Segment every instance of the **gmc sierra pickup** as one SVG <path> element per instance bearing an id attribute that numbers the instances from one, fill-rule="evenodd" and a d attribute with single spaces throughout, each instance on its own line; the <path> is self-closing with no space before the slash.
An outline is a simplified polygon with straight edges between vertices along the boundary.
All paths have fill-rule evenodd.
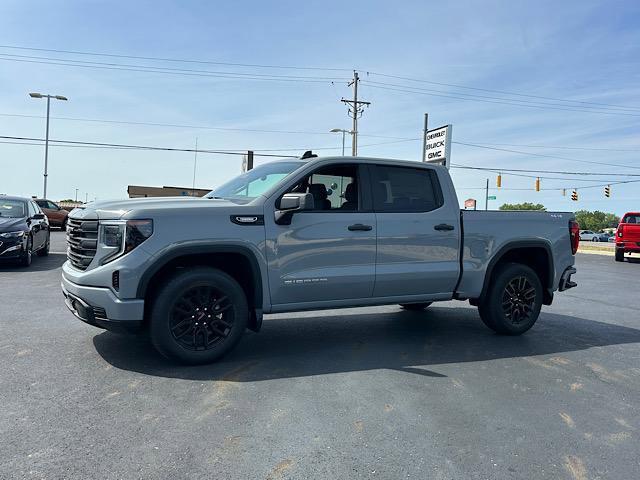
<path id="1" fill-rule="evenodd" d="M 231 180 L 203 198 L 149 198 L 97 203 L 71 212 L 67 221 L 68 259 L 62 270 L 62 288 L 68 308 L 85 323 L 112 330 L 147 331 L 155 347 L 167 357 L 190 364 L 211 362 L 235 347 L 246 329 L 259 330 L 265 313 L 390 304 L 399 304 L 407 310 L 422 310 L 435 301 L 466 300 L 479 308 L 480 318 L 491 329 L 501 334 L 518 335 L 534 326 L 542 305 L 551 305 L 555 292 L 573 287 L 574 258 L 579 242 L 579 228 L 571 212 L 499 212 L 461 211 L 451 179 L 445 167 L 417 162 L 353 157 L 334 157 L 285 160 L 264 164 Z"/>

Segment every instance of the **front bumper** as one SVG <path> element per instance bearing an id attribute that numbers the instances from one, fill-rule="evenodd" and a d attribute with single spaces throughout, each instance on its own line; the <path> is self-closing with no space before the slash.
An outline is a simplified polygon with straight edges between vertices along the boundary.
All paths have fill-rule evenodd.
<path id="1" fill-rule="evenodd" d="M 22 240 L 8 240 L 0 240 L 0 259 L 13 259 L 18 258 L 22 256 L 24 252 L 24 246 Z"/>
<path id="2" fill-rule="evenodd" d="M 84 322 L 108 330 L 122 332 L 137 332 L 142 326 L 144 315 L 144 300 L 139 299 L 123 300 L 116 297 L 110 289 L 98 287 L 80 285 L 70 281 L 63 276 L 61 285 L 66 305 L 75 316 Z"/>

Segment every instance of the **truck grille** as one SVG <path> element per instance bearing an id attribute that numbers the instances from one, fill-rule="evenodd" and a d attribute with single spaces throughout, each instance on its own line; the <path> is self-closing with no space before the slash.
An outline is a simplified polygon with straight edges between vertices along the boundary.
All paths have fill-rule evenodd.
<path id="1" fill-rule="evenodd" d="M 67 225 L 67 244 L 68 242 L 67 255 L 69 260 L 73 266 L 81 270 L 86 270 L 96 254 L 97 247 L 98 227 L 98 221 L 79 220 L 68 218 Z"/>

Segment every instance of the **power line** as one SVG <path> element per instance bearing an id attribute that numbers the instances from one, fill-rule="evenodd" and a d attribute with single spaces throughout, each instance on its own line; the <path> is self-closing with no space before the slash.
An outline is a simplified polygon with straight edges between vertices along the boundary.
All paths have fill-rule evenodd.
<path id="1" fill-rule="evenodd" d="M 88 56 L 135 59 L 142 60 L 173 62 L 199 64 L 203 64 L 257 68 L 283 69 L 304 70 L 331 71 L 340 71 L 351 72 L 352 68 L 339 68 L 319 67 L 301 66 L 281 65 L 251 64 L 224 62 L 204 60 L 184 59 L 156 57 L 152 57 L 118 54 L 112 54 L 101 52 L 92 52 L 68 50 L 39 48 L 9 45 L 0 45 L 0 48 L 20 50 L 70 54 Z"/>
<path id="2" fill-rule="evenodd" d="M 543 170 L 521 169 L 507 169 L 488 167 L 478 167 L 455 164 L 451 165 L 459 168 L 477 170 L 489 171 L 497 173 L 504 172 L 515 172 L 538 173 L 542 173 L 566 175 L 604 176 L 609 176 L 640 177 L 640 174 L 610 173 L 584 172 L 565 171 Z"/>
<path id="3" fill-rule="evenodd" d="M 520 151 L 516 150 L 493 147 L 485 145 L 468 143 L 462 142 L 452 141 L 452 143 L 465 146 L 486 149 L 505 152 L 552 159 L 557 159 L 582 163 L 611 166 L 621 167 L 623 168 L 640 169 L 639 167 L 629 165 L 619 164 L 607 162 L 591 161 L 551 155 Z"/>
<path id="4" fill-rule="evenodd" d="M 527 94 L 498 90 L 467 86 L 456 84 L 430 81 L 426 80 L 374 72 L 369 71 L 368 74 L 378 76 L 428 84 L 458 88 L 479 91 L 531 98 L 571 103 L 576 103 L 586 105 L 590 105 L 601 106 L 634 111 L 640 111 L 640 107 L 632 107 L 606 103 L 591 102 L 550 97 L 538 95 Z"/>
<path id="5" fill-rule="evenodd" d="M 480 98 L 475 98 L 479 96 L 471 96 L 463 97 L 459 95 L 468 95 L 459 93 L 451 94 L 430 93 L 426 90 L 412 89 L 414 87 L 401 86 L 404 88 L 396 88 L 373 84 L 369 81 L 362 80 L 362 82 L 370 87 L 384 90 L 424 95 L 461 100 L 513 106 L 517 106 L 540 109 L 566 111 L 583 113 L 630 116 L 635 117 L 640 116 L 640 113 L 630 113 L 613 111 L 595 110 L 580 110 L 576 108 L 565 108 L 554 106 L 526 104 L 527 103 L 515 103 L 519 100 L 514 100 L 499 98 L 492 100 Z"/>
<path id="6" fill-rule="evenodd" d="M 495 143 L 484 143 L 484 145 L 493 146 L 505 146 L 527 148 L 555 149 L 578 150 L 590 151 L 613 152 L 623 152 L 636 153 L 640 152 L 640 149 L 628 149 L 606 148 L 584 147 L 570 146 L 548 145 L 536 145 L 522 144 L 500 143 Z"/>
<path id="7" fill-rule="evenodd" d="M 178 124 L 151 122 L 125 121 L 121 120 L 99 119 L 57 116 L 52 116 L 49 118 L 59 120 L 96 123 L 129 125 L 150 126 L 178 128 L 218 130 L 219 131 L 231 131 L 261 133 L 293 134 L 310 135 L 334 135 L 327 131 L 310 131 L 292 130 L 293 131 L 284 130 L 237 128 L 221 127 L 202 125 Z M 406 138 L 390 136 L 367 134 L 359 134 L 359 136 L 364 137 L 390 139 L 401 141 L 410 141 L 415 140 Z M 0 113 L 0 116 L 22 118 L 36 118 L 41 119 L 46 117 L 39 115 L 4 113 Z"/>
<path id="8" fill-rule="evenodd" d="M 99 146 L 125 148 L 134 149 L 185 152 L 196 153 L 195 149 L 168 147 L 164 147 L 137 145 L 120 144 L 95 142 L 60 140 L 53 140 L 49 139 L 49 142 L 54 143 L 76 145 Z M 246 150 L 220 150 L 198 149 L 197 153 L 229 155 L 246 155 Z M 41 142 L 45 139 L 28 137 L 4 136 L 0 136 L 0 139 L 24 141 L 31 142 L 36 141 Z M 255 156 L 272 157 L 278 157 L 299 158 L 298 156 L 286 155 L 279 155 L 262 153 Z"/>
<path id="9" fill-rule="evenodd" d="M 347 82 L 348 80 L 344 78 L 301 77 L 295 78 L 291 78 L 284 76 L 273 75 L 269 76 L 264 76 L 260 74 L 222 74 L 175 69 L 170 69 L 154 67 L 122 67 L 108 66 L 108 64 L 89 64 L 62 62 L 39 60 L 32 60 L 12 58 L 7 58 L 0 56 L 0 61 L 9 61 L 27 63 L 43 64 L 86 68 L 93 69 L 124 71 L 130 71 L 148 73 L 155 73 L 186 76 L 237 79 L 249 80 L 272 81 L 328 84 L 332 82 Z"/>

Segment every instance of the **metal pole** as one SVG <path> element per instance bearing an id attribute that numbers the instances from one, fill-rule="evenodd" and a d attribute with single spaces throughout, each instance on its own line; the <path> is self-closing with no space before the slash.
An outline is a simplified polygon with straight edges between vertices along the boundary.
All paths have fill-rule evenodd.
<path id="1" fill-rule="evenodd" d="M 43 199 L 47 199 L 47 188 L 48 166 L 48 153 L 49 131 L 50 104 L 50 97 L 51 96 L 47 95 L 47 104 L 46 125 L 45 148 L 44 178 Z"/>
<path id="2" fill-rule="evenodd" d="M 77 202 L 78 190 L 80 189 L 76 188 L 75 191 L 75 202 Z"/>
<path id="3" fill-rule="evenodd" d="M 88 203 L 88 193 L 85 193 L 85 204 Z"/>
<path id="4" fill-rule="evenodd" d="M 489 180 L 487 177 L 486 183 L 485 202 L 485 211 L 489 210 L 488 209 L 488 204 L 489 198 L 488 200 L 489 194 Z"/>
<path id="5" fill-rule="evenodd" d="M 423 162 L 426 162 L 426 148 L 427 142 L 428 122 L 428 113 L 425 113 L 424 126 L 423 140 L 422 159 Z"/>
<path id="6" fill-rule="evenodd" d="M 195 196 L 195 187 L 196 173 L 197 161 L 198 143 L 198 139 L 196 136 L 195 142 L 194 163 L 193 171 L 192 192 L 192 196 Z"/>
<path id="7" fill-rule="evenodd" d="M 345 135 L 346 133 L 344 129 L 342 131 L 342 156 L 344 156 L 345 152 Z"/>
<path id="8" fill-rule="evenodd" d="M 354 100 L 353 107 L 354 111 L 353 118 L 352 148 L 352 156 L 357 156 L 357 142 L 358 128 L 357 124 L 358 112 L 358 101 L 357 96 L 358 84 L 359 80 L 358 73 L 354 70 Z"/>

